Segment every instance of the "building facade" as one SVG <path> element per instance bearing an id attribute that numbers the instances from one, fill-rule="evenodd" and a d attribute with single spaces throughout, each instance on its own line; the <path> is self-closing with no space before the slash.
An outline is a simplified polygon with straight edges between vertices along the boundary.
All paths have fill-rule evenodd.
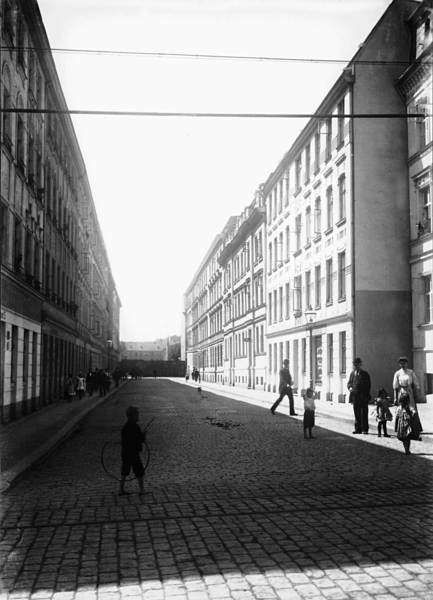
<path id="1" fill-rule="evenodd" d="M 399 355 L 406 354 L 417 373 L 424 373 L 424 390 L 429 393 L 431 366 L 431 121 L 423 119 L 422 147 L 409 153 L 410 177 L 408 178 L 408 141 L 413 135 L 408 129 L 407 109 L 415 106 L 431 113 L 431 64 L 427 64 L 427 41 L 430 40 L 430 10 L 420 8 L 421 3 L 411 0 L 393 0 L 282 160 L 260 188 L 264 210 L 262 260 L 264 305 L 266 306 L 263 389 L 273 394 L 278 391 L 279 373 L 284 358 L 289 358 L 296 390 L 312 384 L 324 401 L 348 402 L 347 381 L 356 355 L 364 360 L 364 367 L 372 375 L 372 392 L 379 386 L 390 390 Z M 254 274 L 241 265 L 254 264 L 254 226 L 260 229 L 258 220 L 247 234 L 244 226 L 253 211 L 250 210 L 237 221 L 238 227 L 226 233 L 218 261 L 224 270 L 223 382 L 233 385 L 261 386 L 262 375 L 250 377 L 252 352 L 248 343 L 256 348 L 255 316 L 248 316 L 254 302 Z M 405 74 L 419 28 L 424 32 L 424 64 L 412 66 Z M 189 286 L 186 307 L 193 306 L 197 279 Z M 230 289 L 225 281 L 231 277 L 237 260 L 241 266 Z M 420 303 L 421 316 L 412 324 L 413 302 Z M 421 298 L 412 295 L 413 282 L 419 281 Z M 188 350 L 198 342 L 186 337 L 188 365 Z M 423 7 L 431 6 L 431 0 L 422 2 Z"/>
<path id="2" fill-rule="evenodd" d="M 1 130 L 1 209 L 2 247 L 1 266 L 2 288 L 1 325 L 2 378 L 2 420 L 6 421 L 63 398 L 67 374 L 108 365 L 108 358 L 118 361 L 120 303 L 95 209 L 84 163 L 51 54 L 47 50 L 49 43 L 36 1 L 2 0 L 0 23 L 2 51 L 1 72 L 2 125 Z"/>
<path id="3" fill-rule="evenodd" d="M 265 340 L 266 327 L 265 280 L 265 266 L 264 243 L 266 233 L 265 224 L 265 212 L 261 190 L 258 190 L 253 201 L 236 220 L 235 227 L 226 233 L 224 240 L 224 247 L 217 260 L 223 270 L 223 330 L 224 342 L 223 349 L 224 383 L 252 389 L 266 389 L 266 363 Z"/>
<path id="4" fill-rule="evenodd" d="M 432 104 L 433 82 L 432 76 L 433 20 L 433 0 L 424 0 L 411 17 L 409 21 L 412 42 L 410 59 L 413 63 L 398 80 L 397 87 L 405 101 L 409 115 L 414 114 L 427 116 L 408 117 L 408 152 L 407 156 L 410 220 L 409 260 L 412 286 L 413 344 L 413 367 L 420 380 L 422 394 L 426 396 L 429 401 L 433 401 L 433 300 L 432 293 L 433 258 L 432 207 L 433 123 L 432 118 L 433 108 Z"/>

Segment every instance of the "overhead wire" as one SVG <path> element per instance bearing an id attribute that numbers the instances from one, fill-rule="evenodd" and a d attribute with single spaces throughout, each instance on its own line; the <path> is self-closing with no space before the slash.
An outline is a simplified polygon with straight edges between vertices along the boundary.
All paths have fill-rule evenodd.
<path id="1" fill-rule="evenodd" d="M 130 51 L 114 50 L 100 50 L 69 48 L 32 47 L 28 46 L 19 49 L 29 52 L 44 52 L 68 54 L 80 54 L 102 56 L 134 56 L 148 58 L 160 58 L 196 60 L 216 60 L 239 61 L 266 62 L 290 62 L 308 64 L 350 64 L 354 59 L 303 58 L 295 57 L 289 57 L 234 55 L 229 55 L 189 53 L 161 52 Z M 403 66 L 421 63 L 421 61 L 397 61 L 375 60 L 367 60 L 357 59 L 355 64 L 378 66 L 392 65 L 399 66 Z M 0 46 L 1 50 L 18 51 L 18 46 Z"/>

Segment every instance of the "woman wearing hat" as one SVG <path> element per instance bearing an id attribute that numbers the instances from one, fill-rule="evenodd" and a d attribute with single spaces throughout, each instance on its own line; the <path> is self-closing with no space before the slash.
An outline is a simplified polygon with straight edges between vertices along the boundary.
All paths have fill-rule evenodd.
<path id="1" fill-rule="evenodd" d="M 423 431 L 419 417 L 416 402 L 414 395 L 414 388 L 418 391 L 420 390 L 420 384 L 414 371 L 408 368 L 408 358 L 402 355 L 398 360 L 400 368 L 394 375 L 393 383 L 394 393 L 394 401 L 397 406 L 400 396 L 404 393 L 408 394 L 410 407 L 414 409 L 416 412 L 414 417 L 412 417 L 413 424 L 419 432 Z"/>

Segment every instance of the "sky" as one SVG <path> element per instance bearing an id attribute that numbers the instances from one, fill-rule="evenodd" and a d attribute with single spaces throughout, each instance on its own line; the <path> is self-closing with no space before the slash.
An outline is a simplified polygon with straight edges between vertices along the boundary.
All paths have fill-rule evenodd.
<path id="1" fill-rule="evenodd" d="M 71 50 L 52 53 L 68 107 L 72 110 L 241 113 L 313 113 L 346 66 L 334 60 L 350 61 L 390 3 L 384 0 L 116 0 L 38 0 L 51 48 Z M 237 215 L 252 202 L 255 190 L 273 171 L 307 122 L 299 119 L 165 117 L 73 115 L 72 119 L 85 163 L 95 205 L 121 304 L 120 339 L 124 341 L 149 341 L 169 335 L 181 335 L 183 296 L 215 236 L 221 232 L 230 216 Z M 112 51 L 122 53 L 185 54 L 261 58 L 265 60 L 152 57 L 129 54 L 88 54 L 77 50 Z M 277 61 L 270 58 L 304 59 L 308 62 Z M 331 60 L 317 63 L 312 59 Z"/>

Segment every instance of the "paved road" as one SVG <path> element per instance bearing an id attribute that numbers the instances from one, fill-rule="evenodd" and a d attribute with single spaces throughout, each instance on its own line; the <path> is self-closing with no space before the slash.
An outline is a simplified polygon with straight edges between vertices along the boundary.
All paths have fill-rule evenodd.
<path id="1" fill-rule="evenodd" d="M 432 465 L 433 451 L 430 444 L 413 443 L 414 455 L 405 456 L 400 441 L 373 436 L 352 436 L 350 423 L 318 417 L 314 440 L 303 441 L 301 418 L 287 418 L 264 409 L 207 392 L 207 398 L 200 398 L 195 390 L 166 380 L 142 380 L 129 382 L 89 415 L 80 430 L 2 497 L 2 523 L 0 561 L 2 590 L 0 600 L 25 598 L 65 600 L 119 600 L 132 597 L 154 600 L 268 599 L 295 600 L 310 598 L 390 600 L 394 598 L 433 599 L 433 522 Z M 140 405 L 143 425 L 155 418 L 149 428 L 150 460 L 145 479 L 148 494 L 140 497 L 136 480 L 127 483 L 133 494 L 124 498 L 117 495 L 118 458 L 118 433 L 128 404 Z M 101 465 L 101 451 L 105 444 L 104 459 Z"/>

